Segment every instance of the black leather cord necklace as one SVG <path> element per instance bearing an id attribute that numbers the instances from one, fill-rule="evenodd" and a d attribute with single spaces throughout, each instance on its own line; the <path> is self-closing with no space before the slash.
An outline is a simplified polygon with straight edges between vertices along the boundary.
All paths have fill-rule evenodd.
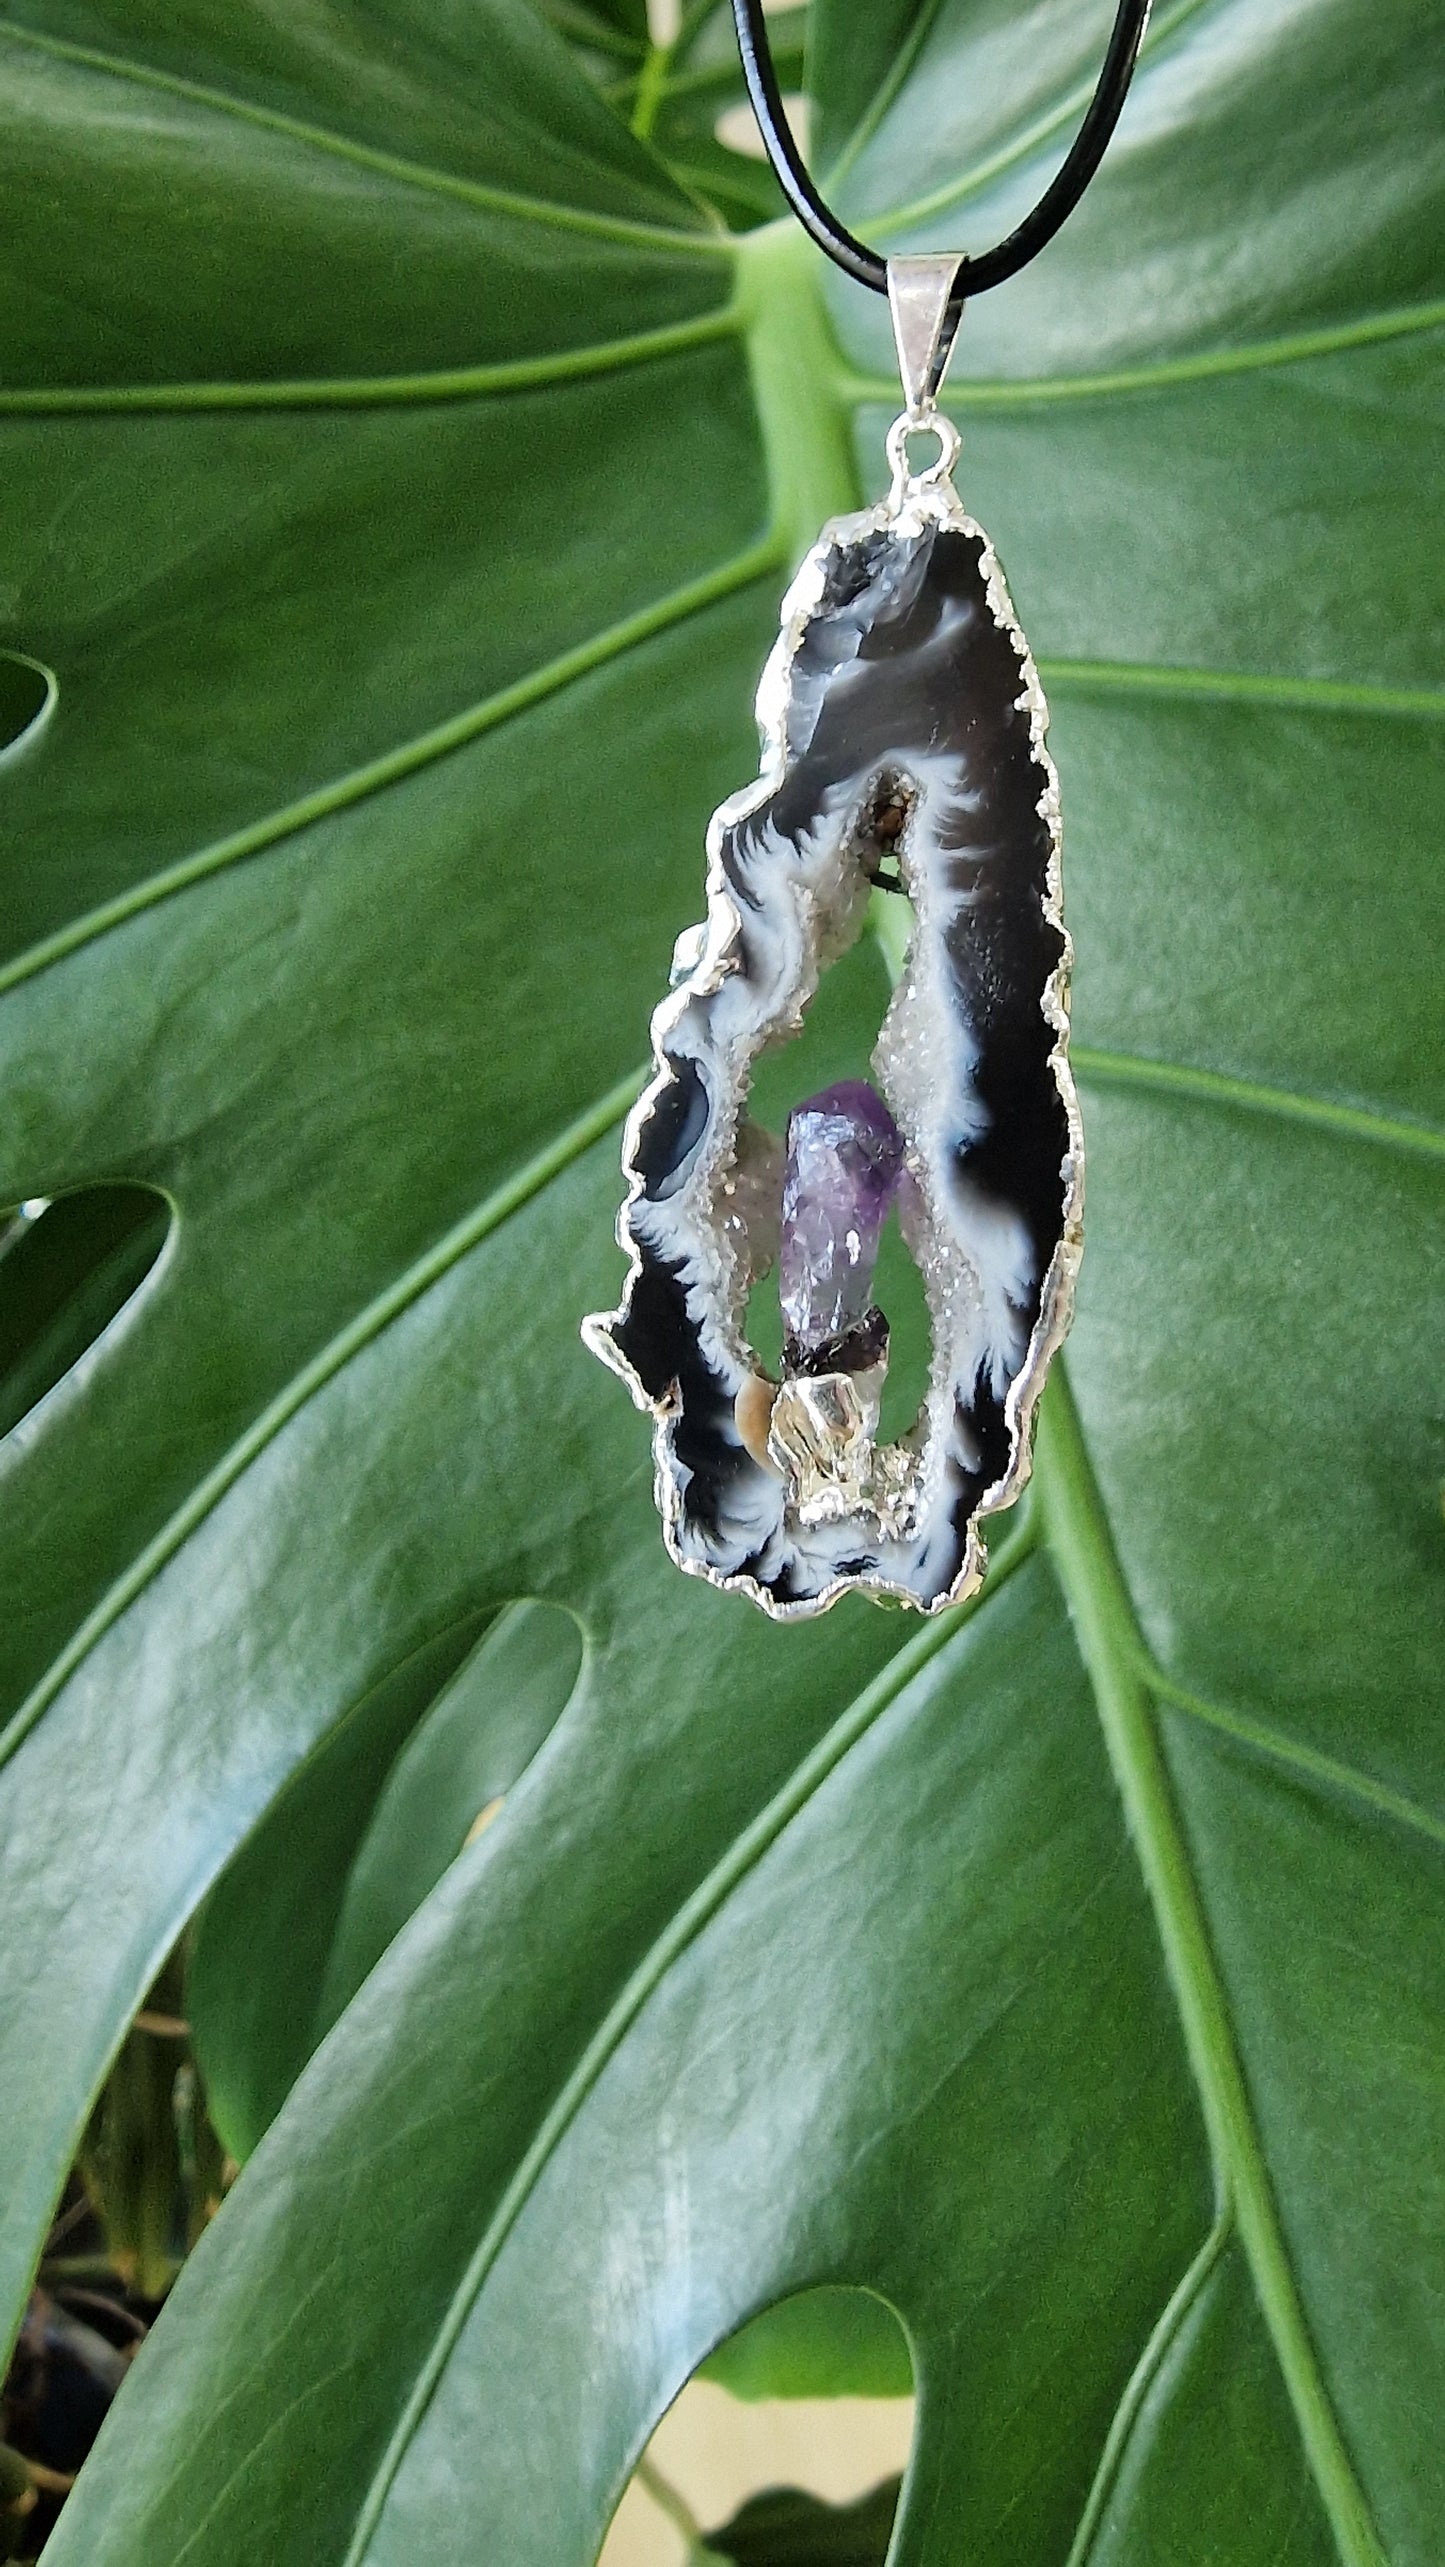
<path id="1" fill-rule="evenodd" d="M 953 305 L 997 286 L 1019 272 L 1046 246 L 1079 202 L 1097 170 L 1124 106 L 1152 0 L 1121 0 L 1099 81 L 1072 147 L 1054 179 L 1028 215 L 1002 242 L 981 255 L 959 258 L 948 300 Z M 767 32 L 763 0 L 732 0 L 738 44 L 749 96 L 770 164 L 795 215 L 817 245 L 850 277 L 877 292 L 887 291 L 887 262 L 849 232 L 827 206 L 806 170 L 786 117 Z"/>
<path id="2" fill-rule="evenodd" d="M 818 1613 L 851 1589 L 937 1612 L 973 1592 L 986 1567 L 982 1523 L 1016 1497 L 1030 1471 L 1033 1418 L 1049 1360 L 1068 1328 L 1082 1247 L 1083 1133 L 1068 1057 L 1069 940 L 1062 919 L 1060 803 L 1042 690 L 992 546 L 953 488 L 960 435 L 936 401 L 966 298 L 1014 276 L 1051 238 L 1090 182 L 1118 118 L 1144 29 L 1148 0 L 1122 0 L 1101 79 L 1071 152 L 1029 216 L 992 251 L 880 257 L 845 230 L 813 187 L 786 125 L 759 0 L 733 0 L 749 92 L 777 178 L 808 234 L 847 274 L 889 297 L 905 403 L 885 442 L 892 484 L 878 505 L 827 524 L 794 579 L 757 699 L 763 771 L 712 816 L 705 920 L 677 939 L 670 993 L 652 1019 L 656 1073 L 627 1123 L 619 1238 L 631 1262 L 621 1307 L 584 1323 L 584 1336 L 653 1420 L 657 1494 L 667 1546 L 680 1567 L 787 1620 Z M 856 939 L 876 891 L 909 920 L 906 955 L 869 1067 L 794 1105 L 781 1137 L 751 1119 L 747 1100 L 756 1055 L 799 1030 L 824 970 Z M 891 1327 L 871 1294 L 882 1229 L 895 1216 L 922 1277 L 932 1338 L 926 1393 L 907 1432 L 885 1440 L 880 1424 Z M 775 1264 L 784 1330 L 778 1379 L 761 1364 L 745 1333 L 750 1292 Z M 927 434 L 938 454 L 916 466 L 914 442 Z"/>

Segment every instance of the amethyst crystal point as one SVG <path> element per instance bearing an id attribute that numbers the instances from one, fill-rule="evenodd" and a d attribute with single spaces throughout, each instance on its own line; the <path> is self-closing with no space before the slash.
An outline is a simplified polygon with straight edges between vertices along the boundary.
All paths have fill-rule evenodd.
<path id="1" fill-rule="evenodd" d="M 790 1370 L 803 1368 L 825 1348 L 858 1332 L 870 1315 L 871 1287 L 883 1226 L 900 1181 L 905 1144 L 882 1098 L 866 1080 L 841 1081 L 795 1107 L 789 1119 L 782 1210 L 780 1297 L 786 1335 L 785 1361 Z M 840 1368 L 850 1369 L 845 1350 L 839 1349 Z"/>

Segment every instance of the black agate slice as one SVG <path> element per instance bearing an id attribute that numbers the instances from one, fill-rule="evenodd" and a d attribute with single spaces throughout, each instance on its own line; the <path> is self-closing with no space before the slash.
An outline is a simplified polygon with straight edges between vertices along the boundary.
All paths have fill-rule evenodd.
<path id="1" fill-rule="evenodd" d="M 632 1263 L 621 1309 L 586 1321 L 583 1333 L 654 1418 L 658 1497 L 668 1546 L 680 1565 L 789 1618 L 819 1611 L 852 1587 L 937 1610 L 971 1591 L 985 1567 L 978 1519 L 1011 1501 L 1027 1474 L 1032 1413 L 1049 1355 L 1066 1330 L 1081 1244 L 1082 1145 L 1067 1051 L 1068 942 L 1061 919 L 1057 780 L 1044 746 L 1047 709 L 991 547 L 944 479 L 827 529 L 791 589 L 757 703 L 765 751 L 760 781 L 722 806 L 709 829 L 708 919 L 678 941 L 673 990 L 653 1019 L 657 1073 L 628 1122 L 620 1240 Z M 872 1074 L 798 1101 L 781 1141 L 748 1119 L 749 1078 L 759 1050 L 797 1034 L 822 972 L 860 933 L 877 884 L 907 896 L 913 917 L 904 966 L 875 1049 Z M 928 1392 L 909 1432 L 889 1443 L 879 1433 L 889 1325 L 871 1297 L 880 1232 L 893 1211 L 922 1275 L 933 1337 Z M 752 1284 L 777 1263 L 784 1329 L 781 1380 L 763 1374 L 743 1329 Z"/>

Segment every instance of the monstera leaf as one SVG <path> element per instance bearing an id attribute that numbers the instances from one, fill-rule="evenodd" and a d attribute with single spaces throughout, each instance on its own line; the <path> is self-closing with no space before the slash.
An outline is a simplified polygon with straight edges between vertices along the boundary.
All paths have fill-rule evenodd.
<path id="1" fill-rule="evenodd" d="M 292 2024 L 269 2002 L 213 2015 L 269 2128 L 167 2307 L 52 2543 L 56 2566 L 587 2562 L 650 2428 L 694 2367 L 753 2314 L 812 2284 L 862 2286 L 902 2315 L 922 2395 L 893 2557 L 1108 2567 L 1434 2567 L 1445 2531 L 1445 1773 L 1440 1744 L 1442 1060 L 1433 1004 L 1440 808 L 1441 28 L 1426 0 L 1181 0 L 1159 11 L 1123 128 L 1084 209 L 1027 275 L 971 310 L 955 365 L 965 494 L 997 539 L 1055 704 L 1091 1168 L 1081 1314 L 1041 1422 L 1037 1475 L 975 1611 L 922 1628 L 858 1602 L 787 1632 L 675 1575 L 660 1552 L 642 1422 L 576 1342 L 579 1315 L 614 1298 L 617 1130 L 675 931 L 696 914 L 705 813 L 751 770 L 748 700 L 792 556 L 876 479 L 889 373 L 882 318 L 781 225 L 734 237 L 656 147 L 588 79 L 586 34 L 509 0 L 9 0 L 0 22 L 5 187 L 4 637 L 38 707 L 5 763 L 4 1198 L 31 1206 L 125 1184 L 170 1207 L 167 1239 L 127 1298 L 75 1283 L 100 1332 L 4 1443 L 4 2273 L 16 2309 L 93 2097 L 144 1989 L 202 1896 L 286 1794 L 341 1916 L 358 1847 L 304 1776 L 340 1737 L 377 1739 L 376 1793 L 505 1607 L 548 1606 L 582 1649 L 506 1772 L 469 1771 L 403 1925 L 323 2039 L 313 1945 Z M 1055 164 L 1105 36 L 1096 0 L 816 0 L 814 157 L 853 222 L 881 242 L 969 246 L 1009 224 Z M 838 969 L 815 1042 L 857 1064 L 886 989 L 873 948 Z M 337 2003 L 399 1919 L 387 1912 L 335 1966 Z"/>

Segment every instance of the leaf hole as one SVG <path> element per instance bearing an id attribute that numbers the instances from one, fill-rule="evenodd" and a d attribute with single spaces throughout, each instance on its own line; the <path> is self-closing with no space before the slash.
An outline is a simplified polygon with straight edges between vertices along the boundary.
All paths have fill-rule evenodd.
<path id="1" fill-rule="evenodd" d="M 690 2553 L 734 2562 L 734 2567 L 884 2567 L 912 2444 L 915 2412 L 913 2367 L 904 2330 L 888 2304 L 869 2291 L 829 2285 L 791 2295 L 753 2317 L 701 2365 L 654 2432 L 615 2513 L 598 2567 L 684 2567 Z"/>
<path id="2" fill-rule="evenodd" d="M 385 1776 L 348 1872 L 319 2007 L 320 2019 L 334 2021 L 380 1956 L 454 1860 L 495 1825 L 511 1792 L 544 1743 L 574 1692 L 585 1652 L 581 1629 L 572 1614 L 552 1603 L 528 1600 L 507 1605 L 417 1721 Z"/>
<path id="3" fill-rule="evenodd" d="M 18 651 L 0 650 L 0 763 L 15 756 L 34 741 L 51 716 L 58 698 L 58 681 L 54 673 L 42 662 Z"/>
<path id="4" fill-rule="evenodd" d="M 133 1302 L 161 1256 L 174 1222 L 173 1205 L 156 1188 L 136 1182 L 112 1182 L 25 1201 L 0 1218 L 0 1434 L 10 1433 L 76 1367 Z"/>
<path id="5" fill-rule="evenodd" d="M 519 1784 L 575 1693 L 585 1658 L 585 1635 L 572 1612 L 549 1602 L 524 1598 L 444 1631 L 415 1651 L 350 1707 L 292 1779 L 220 1877 L 201 1912 L 191 1956 L 186 2005 L 216 2124 L 233 2156 L 248 2157 L 311 2055 L 400 1931 L 458 1860 L 495 1841 Z"/>

